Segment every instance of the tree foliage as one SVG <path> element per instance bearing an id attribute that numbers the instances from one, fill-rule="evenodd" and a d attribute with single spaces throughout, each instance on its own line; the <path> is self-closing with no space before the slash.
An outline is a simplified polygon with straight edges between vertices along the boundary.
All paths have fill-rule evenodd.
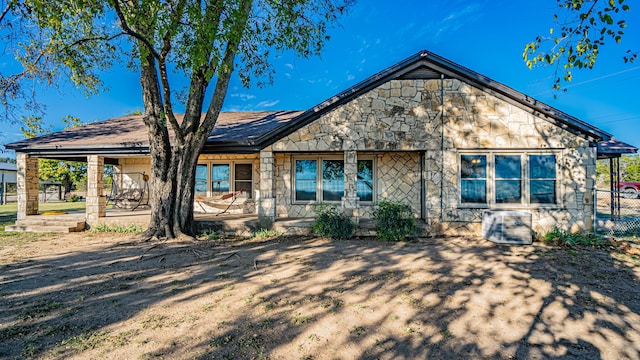
<path id="1" fill-rule="evenodd" d="M 633 155 L 624 154 L 619 158 L 620 176 L 621 181 L 634 182 L 640 182 L 640 154 L 631 154 Z M 610 173 L 609 160 L 605 159 L 606 160 L 598 160 L 596 166 L 596 170 L 597 186 L 602 189 L 607 189 L 610 184 Z"/>
<path id="2" fill-rule="evenodd" d="M 139 70 L 144 106 L 144 121 L 149 134 L 152 172 L 150 183 L 151 222 L 145 236 L 171 237 L 193 233 L 193 194 L 197 158 L 216 122 L 224 100 L 232 73 L 236 71 L 243 83 L 248 86 L 253 80 L 262 85 L 270 81 L 273 72 L 270 62 L 272 52 L 290 51 L 304 57 L 318 54 L 328 39 L 327 29 L 350 4 L 352 0 L 224 0 L 209 2 L 194 0 L 142 0 L 136 1 L 62 0 L 51 2 L 36 0 L 23 0 L 24 8 L 29 10 L 29 20 L 41 31 L 41 38 L 24 48 L 53 56 L 56 64 L 62 65 L 74 82 L 89 91 L 100 86 L 98 72 L 123 59 Z M 176 94 L 175 76 L 189 79 L 188 91 L 183 98 Z M 182 118 L 173 111 L 178 101 L 186 108 Z M 206 96 L 211 87 L 213 96 Z"/>
<path id="3" fill-rule="evenodd" d="M 38 168 L 38 173 L 40 181 L 52 181 L 61 182 L 64 188 L 65 194 L 67 194 L 71 191 L 73 184 L 77 185 L 86 181 L 87 168 L 86 163 L 71 161 L 64 161 L 53 159 L 39 159 Z M 38 116 L 32 116 L 30 117 L 23 117 L 21 131 L 26 138 L 31 138 L 51 133 L 53 128 L 52 126 L 45 126 L 42 118 Z M 79 118 L 68 115 L 60 120 L 66 125 L 66 129 L 74 128 L 83 125 Z"/>
<path id="4" fill-rule="evenodd" d="M 573 79 L 572 69 L 593 68 L 603 46 L 609 42 L 621 43 L 628 23 L 625 18 L 629 16 L 631 9 L 627 1 L 623 0 L 556 0 L 560 10 L 554 16 L 555 26 L 551 27 L 548 35 L 538 35 L 534 41 L 526 44 L 523 54 L 523 58 L 529 69 L 538 64 L 556 65 L 554 84 L 553 88 L 557 90 L 561 89 L 563 82 L 569 82 Z M 623 56 L 624 62 L 633 62 L 637 57 L 637 50 L 628 49 Z"/>

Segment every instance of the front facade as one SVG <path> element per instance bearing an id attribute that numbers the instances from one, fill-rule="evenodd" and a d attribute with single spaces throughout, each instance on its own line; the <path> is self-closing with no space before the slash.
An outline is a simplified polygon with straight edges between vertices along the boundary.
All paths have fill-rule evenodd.
<path id="1" fill-rule="evenodd" d="M 516 210 L 531 213 L 534 230 L 543 231 L 556 227 L 574 231 L 590 229 L 592 225 L 597 143 L 611 140 L 611 135 L 536 101 L 505 86 L 428 52 L 422 52 L 381 72 L 305 112 L 292 112 L 233 114 L 234 121 L 243 116 L 251 118 L 232 130 L 224 120 L 220 122 L 201 155 L 196 174 L 196 197 L 204 202 L 218 200 L 232 202 L 244 213 L 251 213 L 272 219 L 313 217 L 312 205 L 321 202 L 336 205 L 356 221 L 370 218 L 375 205 L 383 198 L 410 204 L 416 218 L 423 219 L 431 234 L 479 234 L 483 210 Z M 95 186 L 90 185 L 87 200 L 88 221 L 104 215 L 105 194 L 101 193 L 100 168 L 105 162 L 114 164 L 117 171 L 123 174 L 151 172 L 145 145 L 124 143 L 135 151 L 115 146 L 96 149 L 87 157 Z M 57 143 L 55 149 L 33 140 L 9 145 L 18 151 L 18 167 L 26 177 L 21 188 L 26 190 L 33 171 L 29 166 L 35 156 L 83 156 L 74 146 Z M 34 212 L 27 191 L 22 191 L 22 217 Z M 256 131 L 257 123 L 266 125 Z"/>

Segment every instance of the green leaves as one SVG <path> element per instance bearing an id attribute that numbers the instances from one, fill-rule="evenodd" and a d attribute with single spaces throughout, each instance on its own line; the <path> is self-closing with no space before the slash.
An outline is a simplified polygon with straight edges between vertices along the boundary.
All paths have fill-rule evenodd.
<path id="1" fill-rule="evenodd" d="M 558 24 L 560 36 L 552 27 L 547 38 L 539 36 L 532 42 L 525 45 L 523 56 L 524 63 L 530 69 L 537 64 L 556 65 L 556 79 L 553 85 L 554 89 L 562 89 L 562 83 L 571 81 L 573 77 L 569 69 L 574 68 L 585 68 L 589 69 L 594 67 L 601 47 L 609 41 L 613 41 L 617 44 L 622 42 L 627 22 L 623 17 L 625 12 L 630 12 L 630 7 L 621 0 L 571 0 L 556 0 L 560 8 L 565 10 L 563 16 L 554 15 L 554 22 Z M 633 62 L 637 57 L 637 52 L 629 49 L 623 58 L 624 62 Z M 560 18 L 569 18 L 569 21 L 559 23 Z M 558 72 L 564 72 L 560 77 Z"/>

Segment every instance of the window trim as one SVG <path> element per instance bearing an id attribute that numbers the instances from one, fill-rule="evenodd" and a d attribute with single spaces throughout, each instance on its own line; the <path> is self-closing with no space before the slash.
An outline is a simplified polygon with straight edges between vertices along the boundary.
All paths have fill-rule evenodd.
<path id="1" fill-rule="evenodd" d="M 213 197 L 212 175 L 211 173 L 213 165 L 229 165 L 229 193 L 235 192 L 235 165 L 240 164 L 251 165 L 251 193 L 247 194 L 247 198 L 252 199 L 254 198 L 254 193 L 256 189 L 255 182 L 256 180 L 254 172 L 255 170 L 254 161 L 248 159 L 246 160 L 211 160 L 199 161 L 196 165 L 206 165 L 207 169 L 207 177 L 206 182 L 207 186 L 206 193 L 206 197 Z M 245 182 L 249 182 L 248 180 L 244 180 Z"/>
<path id="2" fill-rule="evenodd" d="M 563 158 L 562 151 L 558 150 L 463 150 L 457 151 L 457 202 L 459 208 L 503 208 L 507 209 L 528 208 L 563 208 L 563 186 L 561 165 Z M 532 203 L 530 197 L 530 188 L 529 159 L 529 155 L 555 155 L 556 160 L 555 165 L 555 175 L 556 197 L 554 203 Z M 462 164 L 461 155 L 485 155 L 487 158 L 487 191 L 487 203 L 468 203 L 462 202 L 461 179 L 462 181 Z M 496 192 L 495 155 L 519 155 L 521 163 L 521 198 L 520 202 L 512 203 L 496 203 Z"/>
<path id="3" fill-rule="evenodd" d="M 291 204 L 298 205 L 306 205 L 316 203 L 340 204 L 342 200 L 332 201 L 325 201 L 322 196 L 322 160 L 339 160 L 344 162 L 344 155 L 326 154 L 322 155 L 296 155 L 291 157 Z M 296 160 L 316 160 L 316 200 L 296 200 Z M 363 160 L 372 161 L 372 201 L 360 201 L 360 204 L 367 205 L 375 204 L 377 197 L 377 165 L 375 156 L 369 155 L 357 155 L 357 161 Z M 344 180 L 346 183 L 346 176 Z"/>

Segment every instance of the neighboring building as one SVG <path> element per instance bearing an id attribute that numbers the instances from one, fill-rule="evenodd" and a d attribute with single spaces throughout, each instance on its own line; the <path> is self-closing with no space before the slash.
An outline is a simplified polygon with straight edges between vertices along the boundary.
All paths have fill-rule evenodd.
<path id="1" fill-rule="evenodd" d="M 534 229 L 542 231 L 557 227 L 571 231 L 592 228 L 596 158 L 609 156 L 598 152 L 597 144 L 614 140 L 610 134 L 481 75 L 427 51 L 423 51 L 369 78 L 304 112 L 287 111 L 222 114 L 201 155 L 197 171 L 196 195 L 214 197 L 243 190 L 244 211 L 273 218 L 313 217 L 312 204 L 320 202 L 334 203 L 355 219 L 369 218 L 376 203 L 384 197 L 410 204 L 416 218 L 424 219 L 432 234 L 479 233 L 483 210 L 492 209 L 525 211 L 532 214 Z M 37 178 L 33 164 L 36 157 L 51 157 L 75 160 L 88 159 L 90 184 L 87 196 L 87 217 L 89 222 L 104 214 L 105 197 L 101 193 L 101 170 L 104 163 L 113 164 L 120 173 L 150 173 L 146 130 L 140 116 L 127 116 L 6 145 L 18 153 L 18 168 L 26 175 L 21 201 L 19 218 L 38 211 L 31 194 L 31 178 Z M 634 152 L 635 148 L 622 143 L 622 152 Z"/>
<path id="2" fill-rule="evenodd" d="M 0 204 L 7 204 L 7 193 L 9 189 L 15 189 L 17 180 L 17 168 L 16 164 L 10 163 L 0 163 Z"/>

